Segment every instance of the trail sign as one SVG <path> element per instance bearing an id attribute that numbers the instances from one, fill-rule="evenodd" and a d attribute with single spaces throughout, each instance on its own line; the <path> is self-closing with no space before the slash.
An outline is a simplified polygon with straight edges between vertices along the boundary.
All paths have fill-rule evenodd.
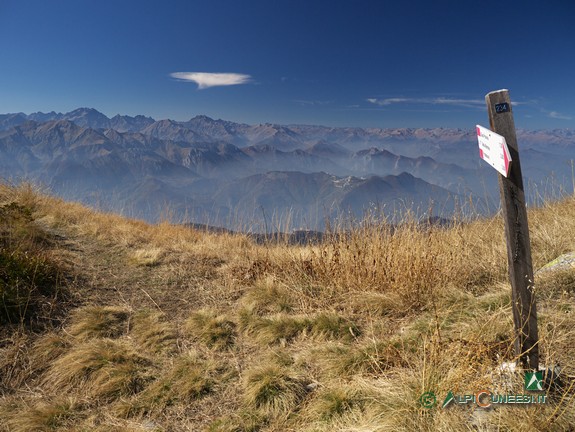
<path id="1" fill-rule="evenodd" d="M 491 128 L 494 132 L 477 125 L 479 145 L 485 157 L 486 151 L 482 144 L 489 146 L 489 156 L 494 163 L 489 162 L 503 175 L 499 176 L 500 193 L 505 230 L 509 275 L 512 291 L 512 306 L 515 331 L 515 354 L 524 366 L 535 371 L 539 370 L 539 347 L 536 304 L 534 292 L 534 282 L 525 196 L 517 141 L 510 98 L 507 89 L 488 93 L 485 97 Z M 510 168 L 511 156 L 514 162 Z M 508 155 L 509 161 L 505 162 Z M 485 133 L 486 137 L 481 137 Z"/>
<path id="2" fill-rule="evenodd" d="M 505 177 L 508 177 L 512 159 L 506 141 L 504 137 L 486 128 L 476 124 L 477 137 L 478 139 L 480 157 L 496 169 L 499 173 Z"/>

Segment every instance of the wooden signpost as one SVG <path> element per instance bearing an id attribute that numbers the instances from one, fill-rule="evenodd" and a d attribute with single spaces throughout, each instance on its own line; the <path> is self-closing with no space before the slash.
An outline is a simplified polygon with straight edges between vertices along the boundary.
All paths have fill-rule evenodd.
<path id="1" fill-rule="evenodd" d="M 483 144 L 489 147 L 489 157 L 496 160 L 487 161 L 500 172 L 499 178 L 500 194 L 505 224 L 505 232 L 510 279 L 512 290 L 513 315 L 515 330 L 515 352 L 524 368 L 537 370 L 539 366 L 539 352 L 536 304 L 533 292 L 534 282 L 525 197 L 511 102 L 508 90 L 498 90 L 487 94 L 485 98 L 492 132 L 504 138 L 503 148 L 496 137 L 483 139 Z M 480 147 L 480 154 L 483 159 L 485 148 L 482 149 L 481 131 L 478 127 L 478 139 Z M 504 160 L 508 155 L 509 161 Z"/>

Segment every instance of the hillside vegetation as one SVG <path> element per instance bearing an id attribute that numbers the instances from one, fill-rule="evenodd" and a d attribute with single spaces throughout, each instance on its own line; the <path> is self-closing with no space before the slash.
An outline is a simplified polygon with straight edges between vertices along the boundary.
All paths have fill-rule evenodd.
<path id="1" fill-rule="evenodd" d="M 476 406 L 440 406 L 448 390 L 461 395 L 485 389 L 523 392 L 523 375 L 501 376 L 500 363 L 513 360 L 512 319 L 502 219 L 498 217 L 457 224 L 449 228 L 421 227 L 409 220 L 397 228 L 370 218 L 315 245 L 257 244 L 242 234 L 213 234 L 167 223 L 153 225 L 95 211 L 39 193 L 29 186 L 0 186 L 0 431 L 200 431 L 221 432 L 276 431 L 375 431 L 546 430 L 565 431 L 575 429 L 574 359 L 575 355 L 575 269 L 536 274 L 541 364 L 563 366 L 563 388 L 549 393 L 548 404 L 526 407 L 502 406 L 483 411 Z M 539 268 L 564 253 L 575 250 L 575 199 L 571 198 L 529 211 L 534 268 Z M 435 392 L 440 405 L 427 410 L 418 401 L 425 391 Z"/>

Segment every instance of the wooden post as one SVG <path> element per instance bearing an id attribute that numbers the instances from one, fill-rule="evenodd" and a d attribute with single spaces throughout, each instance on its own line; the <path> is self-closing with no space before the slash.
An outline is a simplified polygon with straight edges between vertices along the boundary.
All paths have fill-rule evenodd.
<path id="1" fill-rule="evenodd" d="M 508 178 L 499 175 L 500 194 L 505 224 L 505 232 L 510 280 L 512 289 L 513 316 L 515 329 L 515 353 L 524 367 L 537 370 L 539 366 L 539 352 L 536 305 L 535 298 L 533 292 L 534 282 L 525 197 L 511 102 L 509 96 L 508 90 L 500 90 L 488 93 L 485 97 L 492 131 L 504 137 L 508 146 L 512 161 Z"/>

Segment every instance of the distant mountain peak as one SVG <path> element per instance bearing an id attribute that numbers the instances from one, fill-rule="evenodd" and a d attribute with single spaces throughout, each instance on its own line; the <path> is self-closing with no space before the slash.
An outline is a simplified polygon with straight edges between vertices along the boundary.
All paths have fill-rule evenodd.
<path id="1" fill-rule="evenodd" d="M 196 115 L 189 120 L 192 121 L 203 121 L 212 122 L 217 121 L 212 118 L 206 115 Z"/>
<path id="2" fill-rule="evenodd" d="M 40 111 L 32 113 L 31 112 L 30 116 L 40 115 L 53 116 L 61 115 L 60 116 L 64 115 L 61 113 L 57 113 L 53 110 L 47 113 L 40 112 Z M 18 114 L 22 114 L 24 113 L 20 113 Z"/>
<path id="3" fill-rule="evenodd" d="M 155 121 L 155 119 L 150 116 L 145 116 L 140 114 L 133 117 L 134 119 L 143 120 L 150 120 Z"/>
<path id="4" fill-rule="evenodd" d="M 86 114 L 103 116 L 104 117 L 109 118 L 94 108 L 85 107 L 81 107 L 67 113 L 66 116 L 77 115 L 82 115 Z"/>
<path id="5" fill-rule="evenodd" d="M 86 127 L 97 128 L 95 129 L 104 128 L 109 128 L 111 124 L 110 125 L 110 120 L 107 116 L 93 108 L 82 107 L 74 110 L 63 115 L 63 118 L 67 119 L 75 123 L 80 126 Z"/>
<path id="6" fill-rule="evenodd" d="M 175 125 L 180 126 L 179 122 L 176 121 L 171 119 L 164 119 L 156 121 L 157 124 L 166 125 Z"/>

